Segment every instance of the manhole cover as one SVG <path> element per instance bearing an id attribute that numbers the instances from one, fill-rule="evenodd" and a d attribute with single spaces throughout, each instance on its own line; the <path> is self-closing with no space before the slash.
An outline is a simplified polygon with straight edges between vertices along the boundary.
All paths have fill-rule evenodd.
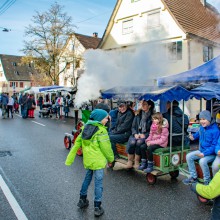
<path id="1" fill-rule="evenodd" d="M 12 153 L 9 151 L 0 151 L 0 157 L 11 156 L 12 156 Z"/>

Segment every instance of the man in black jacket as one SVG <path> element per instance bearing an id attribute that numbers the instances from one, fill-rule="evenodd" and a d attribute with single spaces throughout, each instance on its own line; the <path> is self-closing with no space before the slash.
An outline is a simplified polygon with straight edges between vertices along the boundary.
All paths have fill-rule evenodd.
<path id="1" fill-rule="evenodd" d="M 102 109 L 108 112 L 109 113 L 110 112 L 110 108 L 105 102 L 104 104 L 104 100 L 101 96 L 100 98 L 99 96 L 98 103 L 95 107 L 95 109 Z"/>
<path id="2" fill-rule="evenodd" d="M 172 121 L 172 133 L 179 134 L 178 136 L 173 136 L 172 139 L 172 145 L 175 146 L 181 146 L 182 144 L 182 136 L 180 133 L 182 133 L 183 119 L 182 120 L 183 111 L 180 109 L 178 100 L 177 102 L 175 99 L 173 102 Z M 188 115 L 184 114 L 184 144 L 187 145 L 189 144 L 188 132 L 187 131 L 189 123 Z M 169 127 L 171 127 L 171 123 L 170 119 L 171 115 L 171 102 L 168 101 L 167 104 L 167 112 L 163 114 L 163 117 L 167 119 L 169 124 Z"/>
<path id="3" fill-rule="evenodd" d="M 118 110 L 119 110 L 115 127 L 109 132 L 110 142 L 111 140 L 112 149 L 114 153 L 115 159 L 118 159 L 119 157 L 116 147 L 116 143 L 123 143 L 127 142 L 131 134 L 131 128 L 134 116 L 134 115 L 133 111 L 129 108 L 128 107 L 126 101 L 121 100 L 121 101 L 118 102 Z"/>

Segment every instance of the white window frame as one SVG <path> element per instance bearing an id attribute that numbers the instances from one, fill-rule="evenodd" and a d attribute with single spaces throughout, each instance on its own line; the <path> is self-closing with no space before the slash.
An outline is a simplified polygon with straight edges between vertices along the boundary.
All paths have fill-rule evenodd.
<path id="1" fill-rule="evenodd" d="M 213 47 L 211 46 L 204 45 L 203 48 L 203 62 L 207 62 L 212 59 L 213 59 Z"/>
<path id="2" fill-rule="evenodd" d="M 128 20 L 122 21 L 122 34 L 124 35 L 128 34 L 133 33 L 133 18 Z"/>
<path id="3" fill-rule="evenodd" d="M 177 42 L 173 42 L 167 43 L 167 46 L 168 60 L 174 60 L 172 61 L 178 60 L 182 60 L 182 54 L 183 48 L 182 41 L 175 41 Z"/>
<path id="4" fill-rule="evenodd" d="M 160 26 L 160 11 L 154 11 L 156 12 L 149 13 L 147 16 L 147 29 L 150 29 L 155 28 Z"/>

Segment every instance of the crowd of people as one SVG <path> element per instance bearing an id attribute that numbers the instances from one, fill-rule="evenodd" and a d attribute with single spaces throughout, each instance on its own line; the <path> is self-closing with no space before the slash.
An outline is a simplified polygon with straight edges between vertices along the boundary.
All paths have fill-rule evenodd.
<path id="1" fill-rule="evenodd" d="M 0 96 L 0 105 L 2 112 L 2 117 L 3 119 L 10 118 L 10 115 L 12 119 L 13 117 L 13 113 L 18 111 L 18 100 L 16 95 L 9 96 L 9 94 L 7 93 L 2 93 Z"/>
<path id="2" fill-rule="evenodd" d="M 191 190 L 204 197 L 210 199 L 214 199 L 214 205 L 212 215 L 212 219 L 220 216 L 220 193 L 219 189 L 220 167 L 220 133 L 218 125 L 208 110 L 201 111 L 198 116 L 200 126 L 198 131 L 193 134 L 188 134 L 189 119 L 180 108 L 179 101 L 167 102 L 167 110 L 165 113 L 155 112 L 155 105 L 153 101 L 149 100 L 141 100 L 136 106 L 132 101 L 118 100 L 116 108 L 110 110 L 109 106 L 100 98 L 88 121 L 83 128 L 68 156 L 66 160 L 66 165 L 71 165 L 74 161 L 78 149 L 82 146 L 83 152 L 83 162 L 87 172 L 80 191 L 80 198 L 78 204 L 78 208 L 86 208 L 89 204 L 87 197 L 87 192 L 93 176 L 95 177 L 95 186 L 94 209 L 95 216 L 99 216 L 103 214 L 104 210 L 101 205 L 102 199 L 104 169 L 107 161 L 109 167 L 113 167 L 115 161 L 120 158 L 116 145 L 119 144 L 126 144 L 126 148 L 128 159 L 126 168 L 134 168 L 142 171 L 146 173 L 150 173 L 154 170 L 153 152 L 159 148 L 165 148 L 169 146 L 172 139 L 172 146 L 178 146 L 182 145 L 182 131 L 184 131 L 184 145 L 188 145 L 192 142 L 198 140 L 199 142 L 199 149 L 190 152 L 186 155 L 186 159 L 190 176 L 182 181 L 186 185 L 191 185 Z M 0 97 L 0 102 L 3 119 L 9 117 L 13 118 L 13 113 L 16 105 L 20 104 L 22 118 L 34 118 L 34 111 L 36 104 L 33 94 L 22 93 L 18 100 L 16 96 L 10 96 L 3 92 Z M 68 117 L 69 108 L 68 103 L 69 97 L 58 96 L 54 103 L 60 115 L 60 106 L 62 106 L 66 117 Z M 199 183 L 195 161 L 198 161 L 203 174 L 203 184 Z M 41 110 L 43 105 L 43 99 L 40 95 L 38 102 Z M 170 139 L 170 128 L 175 135 Z M 211 173 L 209 167 L 212 162 L 212 171 Z M 171 123 L 171 111 L 172 113 L 172 126 Z M 138 106 L 137 111 L 133 108 Z"/>
<path id="3" fill-rule="evenodd" d="M 37 104 L 39 107 L 40 111 L 44 108 L 48 107 L 49 106 L 55 110 L 52 113 L 56 114 L 56 118 L 60 118 L 63 113 L 65 118 L 69 117 L 70 106 L 71 98 L 70 100 L 70 95 L 68 94 L 64 97 L 65 96 L 57 95 L 50 103 L 49 97 L 47 94 L 44 99 L 42 95 L 40 94 L 36 103 L 34 94 L 30 94 L 26 92 L 20 94 L 19 99 L 15 94 L 11 96 L 10 97 L 8 93 L 2 93 L 0 96 L 0 106 L 2 113 L 2 118 L 4 119 L 9 118 L 13 118 L 13 113 L 20 113 L 22 117 L 22 118 L 26 119 L 27 118 L 34 118 L 34 109 L 35 111 Z"/>
<path id="4" fill-rule="evenodd" d="M 106 164 L 106 160 L 109 166 L 113 166 L 115 160 L 119 159 L 120 155 L 118 154 L 116 144 L 119 143 L 126 143 L 126 148 L 128 156 L 127 168 L 133 168 L 142 170 L 146 173 L 152 172 L 154 167 L 153 152 L 157 149 L 169 146 L 170 137 L 170 129 L 171 123 L 170 116 L 172 111 L 172 132 L 176 134 L 171 140 L 173 146 L 182 146 L 182 131 L 184 138 L 184 145 L 188 145 L 195 140 L 199 140 L 199 149 L 191 152 L 187 154 L 186 158 L 189 170 L 190 177 L 183 180 L 183 184 L 192 185 L 192 190 L 207 196 L 205 198 L 213 198 L 213 195 L 220 196 L 220 192 L 214 194 L 212 186 L 218 187 L 220 159 L 220 139 L 218 126 L 212 117 L 210 112 L 206 110 L 199 113 L 200 128 L 198 132 L 189 135 L 187 131 L 189 124 L 189 119 L 180 108 L 178 101 L 173 101 L 173 103 L 167 102 L 167 112 L 161 113 L 154 110 L 155 104 L 150 100 L 144 100 L 140 101 L 138 111 L 133 110 L 133 103 L 122 100 L 118 100 L 117 107 L 109 111 L 109 107 L 100 99 L 98 104 L 91 114 L 89 120 L 85 125 L 69 154 L 66 161 L 66 165 L 71 165 L 75 158 L 77 149 L 82 146 L 83 152 L 83 159 L 84 165 L 87 171 L 80 193 L 80 197 L 78 205 L 79 208 L 86 208 L 89 204 L 87 197 L 87 191 L 94 173 L 95 177 L 95 188 L 94 211 L 95 215 L 99 216 L 103 214 L 105 210 L 101 207 L 103 170 Z M 198 160 L 203 172 L 204 182 L 202 185 L 198 183 L 198 177 L 195 166 L 195 160 Z M 213 216 L 220 216 L 220 199 L 215 199 Z M 212 172 L 214 177 L 212 182 L 208 164 L 213 161 L 212 168 Z M 210 188 L 202 188 L 206 186 Z M 102 160 L 102 165 L 99 164 Z"/>

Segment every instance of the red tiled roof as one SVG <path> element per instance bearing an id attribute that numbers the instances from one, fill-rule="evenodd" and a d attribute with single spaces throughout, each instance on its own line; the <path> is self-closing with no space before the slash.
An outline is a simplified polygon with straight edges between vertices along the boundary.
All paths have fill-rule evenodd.
<path id="1" fill-rule="evenodd" d="M 220 43 L 220 15 L 216 9 L 211 5 L 207 3 L 206 2 L 206 7 L 204 7 L 200 0 L 161 0 L 164 2 L 168 9 L 185 32 L 188 33 L 204 38 L 217 43 Z"/>
<path id="2" fill-rule="evenodd" d="M 8 81 L 31 81 L 31 79 L 30 75 L 32 74 L 36 74 L 37 72 L 34 68 L 32 64 L 31 66 L 25 65 L 21 65 L 21 62 L 22 56 L 6 55 L 0 54 L 0 57 L 2 64 L 5 76 Z"/>
<path id="3" fill-rule="evenodd" d="M 76 38 L 78 39 L 83 46 L 87 49 L 95 49 L 97 48 L 99 43 L 101 40 L 100 38 L 91 36 L 84 35 L 76 33 L 75 34 Z"/>

